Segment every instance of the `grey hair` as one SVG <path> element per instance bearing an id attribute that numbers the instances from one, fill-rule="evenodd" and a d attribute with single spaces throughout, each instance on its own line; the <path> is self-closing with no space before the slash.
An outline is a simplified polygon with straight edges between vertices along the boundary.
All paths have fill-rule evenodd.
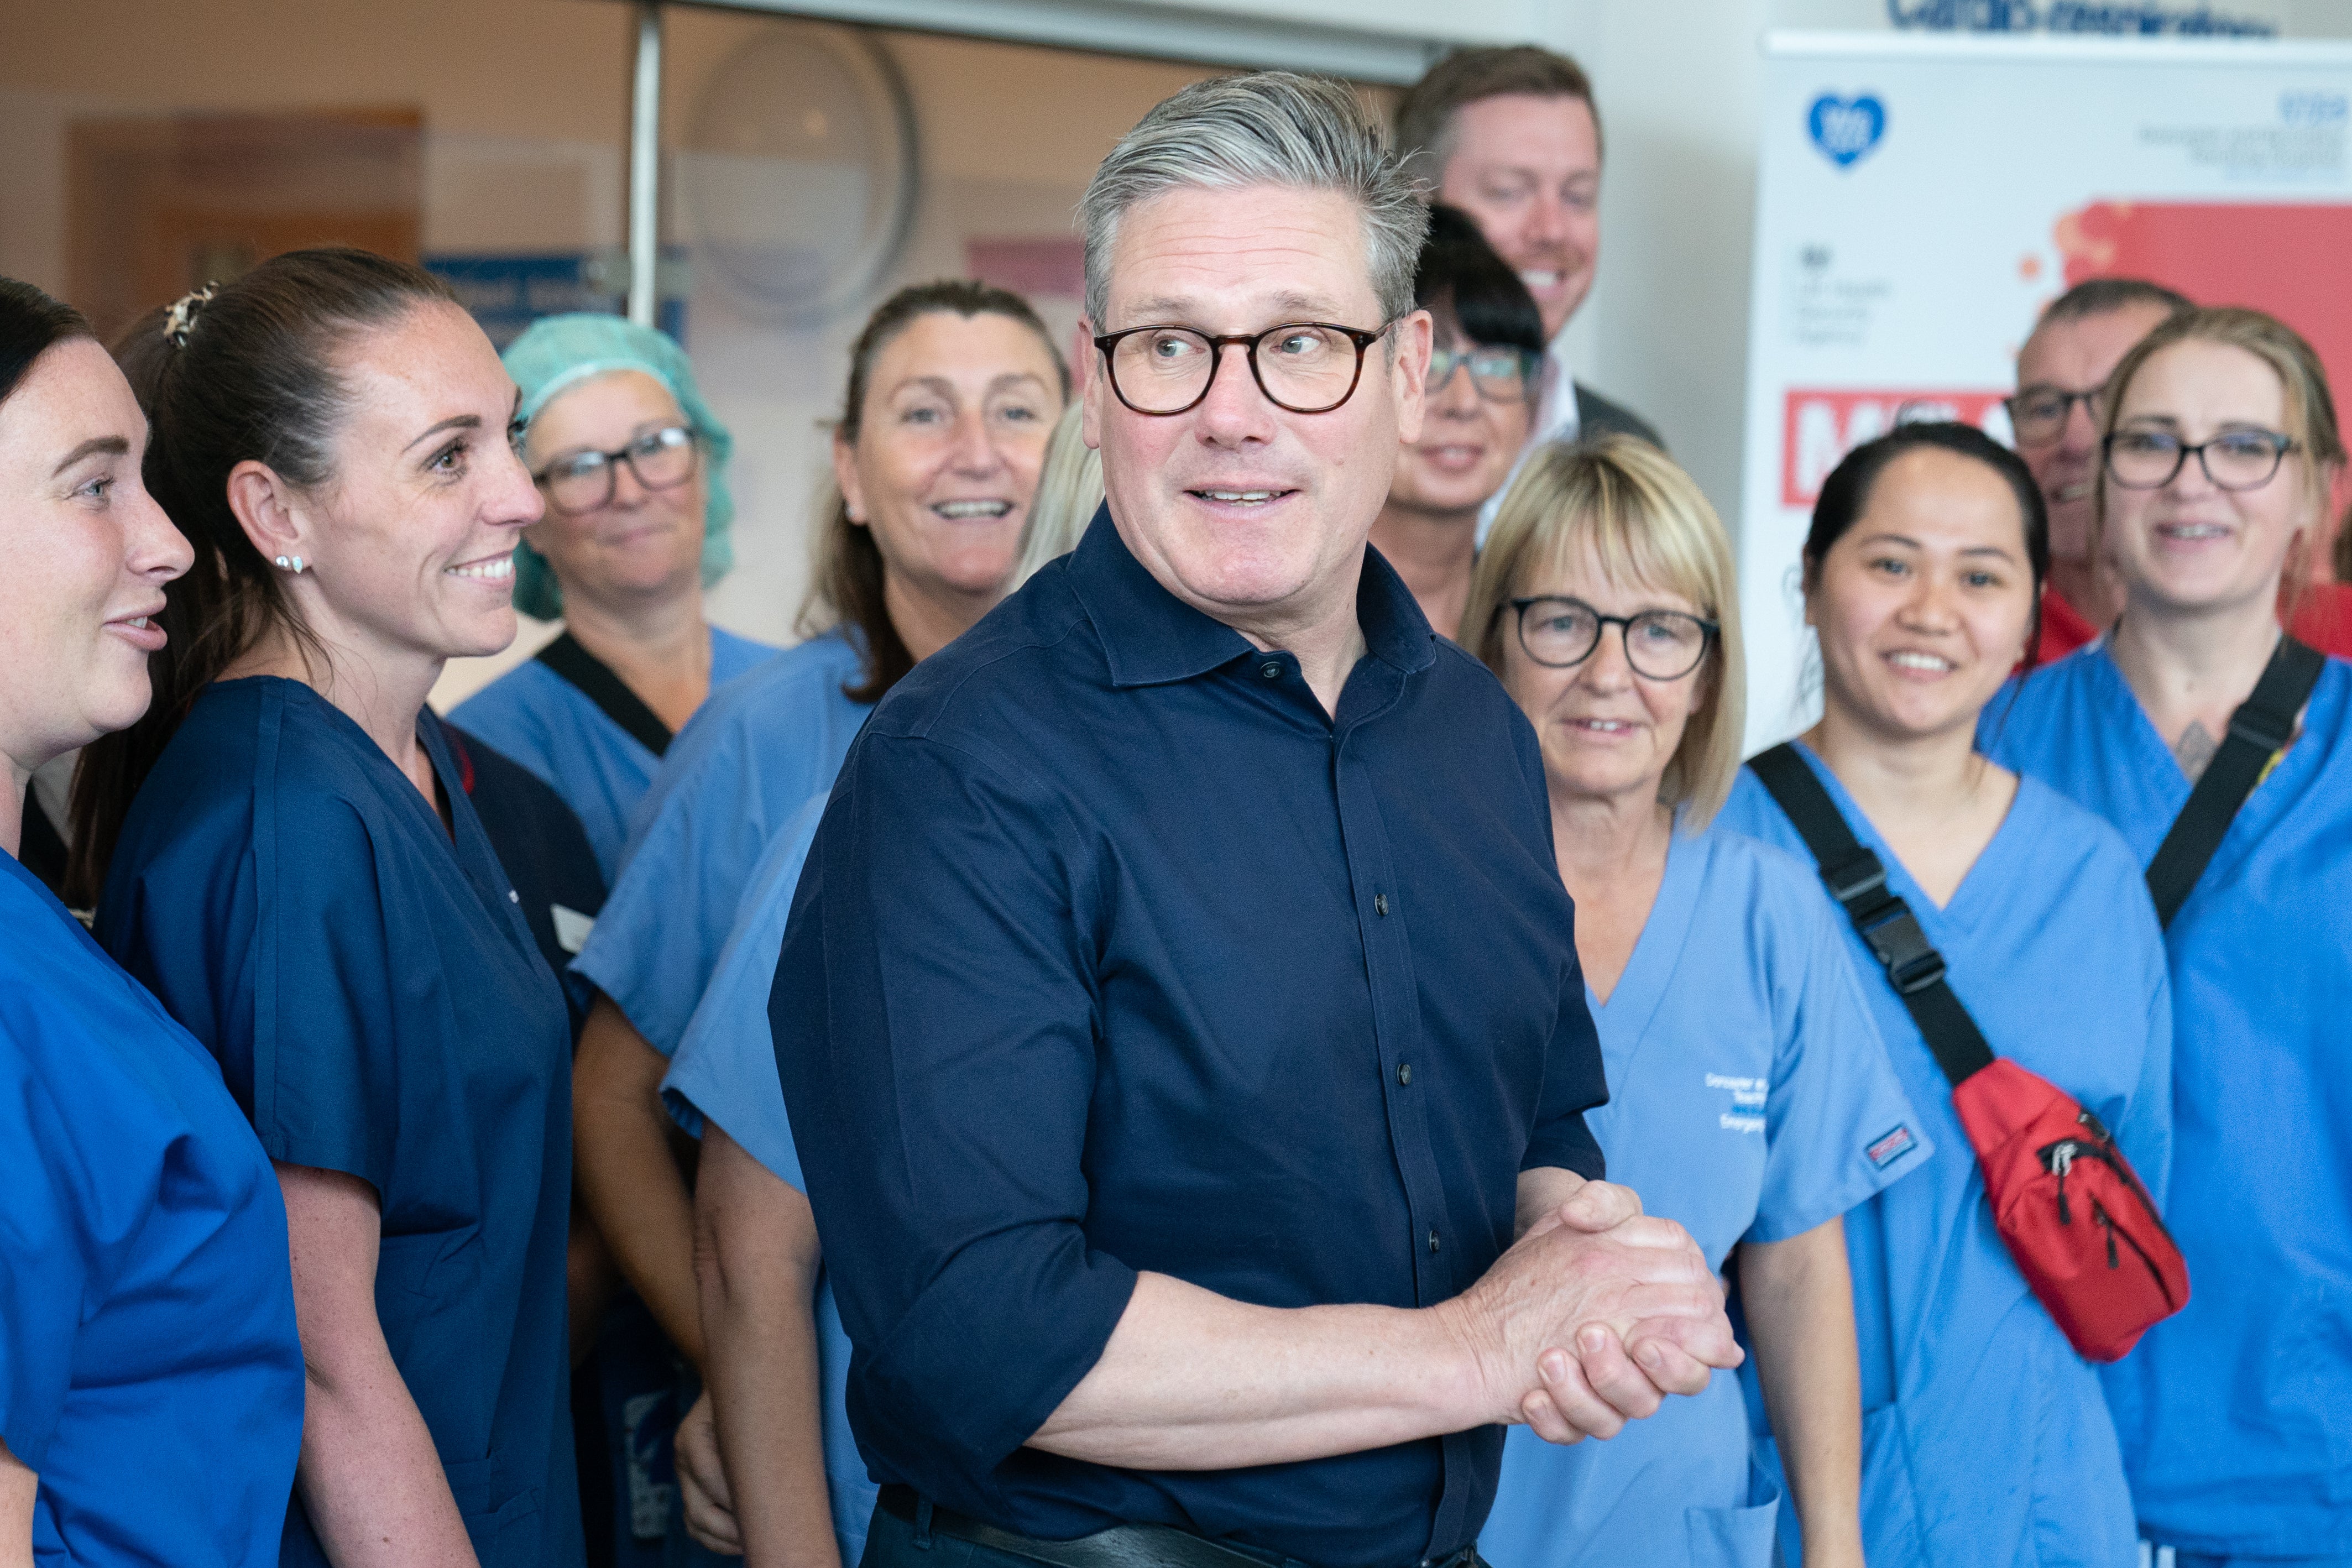
<path id="1" fill-rule="evenodd" d="M 1427 211 L 1376 122 L 1367 117 L 1351 87 L 1331 79 L 1276 70 L 1207 79 L 1190 85 L 1159 104 L 1118 142 L 1097 168 L 1077 208 L 1084 244 L 1087 312 L 1099 331 L 1107 314 L 1109 260 L 1121 217 L 1132 207 L 1180 187 L 1229 189 L 1265 184 L 1342 195 L 1361 211 L 1370 277 L 1385 320 L 1414 310 L 1413 276 L 1429 223 Z"/>

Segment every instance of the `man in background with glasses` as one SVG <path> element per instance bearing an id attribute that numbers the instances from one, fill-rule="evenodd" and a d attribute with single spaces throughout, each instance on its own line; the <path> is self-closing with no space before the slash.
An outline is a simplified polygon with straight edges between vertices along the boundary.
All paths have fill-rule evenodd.
<path id="1" fill-rule="evenodd" d="M 2042 489 L 2048 508 L 2051 564 L 2035 663 L 2047 663 L 2092 641 L 2122 611 L 2121 587 L 2094 557 L 2095 507 L 2104 417 L 2098 395 L 2126 353 L 2158 324 L 2192 307 L 2188 298 L 2161 285 L 2137 279 L 2106 277 L 2074 285 L 2048 306 L 2017 357 L 2018 393 L 2007 401 L 2015 447 Z"/>
<path id="2" fill-rule="evenodd" d="M 1581 1114 L 1605 1096 L 1532 732 L 1484 668 L 1433 633 L 1401 581 L 1365 544 L 1403 441 L 1420 426 L 1432 329 L 1411 289 L 1425 216 L 1345 85 L 1276 73 L 1197 83 L 1153 110 L 1101 163 L 1082 206 L 1092 345 L 1084 429 L 1102 454 L 1107 502 L 1080 544 L 886 698 L 848 756 L 797 890 L 770 1008 L 785 1096 L 854 1358 L 847 1407 L 880 1493 L 867 1568 L 934 1563 L 1075 1568 L 1471 1568 L 1509 1421 L 1559 1441 L 1611 1433 L 1738 1362 L 1717 1282 L 1687 1236 L 1607 1182 Z"/>

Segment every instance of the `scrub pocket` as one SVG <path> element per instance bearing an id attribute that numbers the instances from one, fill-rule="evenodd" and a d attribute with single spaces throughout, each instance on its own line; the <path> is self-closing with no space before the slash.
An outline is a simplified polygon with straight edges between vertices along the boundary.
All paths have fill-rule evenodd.
<path id="1" fill-rule="evenodd" d="M 510 1493 L 496 1474 L 496 1458 L 444 1465 L 452 1495 L 480 1563 L 531 1561 L 541 1555 L 538 1549 L 544 1488 L 535 1487 Z"/>
<path id="2" fill-rule="evenodd" d="M 1862 1424 L 1863 1455 L 1860 1515 L 1865 1554 L 1872 1568 L 1925 1568 L 1927 1562 L 1909 1463 L 1909 1447 L 1898 1402 L 1864 1414 Z"/>
<path id="3" fill-rule="evenodd" d="M 1860 1514 L 1861 1531 L 1870 1568 L 1928 1568 L 1909 1467 L 1907 1442 L 1898 1404 L 1890 1404 L 1864 1415 Z M 1780 1459 L 1773 1438 L 1759 1435 L 1752 1439 L 1758 1487 L 1785 1488 Z M 1780 1560 L 1791 1568 L 1802 1568 L 1801 1534 L 1794 1509 L 1784 1499 L 1773 1505 L 1780 1517 Z"/>
<path id="4" fill-rule="evenodd" d="M 1776 1568 L 1775 1541 L 1783 1500 L 1780 1489 L 1760 1467 L 1750 1467 L 1750 1504 L 1741 1508 L 1687 1508 L 1685 1515 L 1691 1568 Z"/>

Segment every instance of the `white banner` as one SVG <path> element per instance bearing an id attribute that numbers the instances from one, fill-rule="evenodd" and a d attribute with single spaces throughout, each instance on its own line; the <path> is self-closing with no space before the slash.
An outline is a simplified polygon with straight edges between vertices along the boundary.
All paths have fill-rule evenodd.
<path id="1" fill-rule="evenodd" d="M 1751 307 L 1740 568 L 1749 671 L 1750 750 L 1801 729 L 1816 705 L 1798 689 L 1811 653 L 1797 587 L 1799 556 L 1817 487 L 1844 451 L 1902 417 L 1962 417 L 2009 438 L 2001 398 L 2013 389 L 2014 356 L 2042 306 L 2071 284 L 2096 275 L 2151 277 L 2204 303 L 2256 305 L 2286 319 L 2319 348 L 2340 397 L 2352 376 L 2352 170 L 2346 153 L 2352 111 L 2352 46 L 2302 43 L 2120 42 L 1889 35 L 1775 34 L 1769 39 Z"/>

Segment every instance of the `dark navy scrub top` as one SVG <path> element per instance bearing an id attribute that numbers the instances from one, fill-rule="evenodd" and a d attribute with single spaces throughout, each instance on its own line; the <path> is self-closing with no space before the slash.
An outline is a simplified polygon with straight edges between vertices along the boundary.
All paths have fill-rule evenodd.
<path id="1" fill-rule="evenodd" d="M 201 694 L 140 792 L 122 830 L 100 906 L 100 938 L 214 1054 L 273 1160 L 354 1173 L 377 1189 L 383 1215 L 375 1300 L 388 1346 L 427 1426 L 484 1568 L 579 1563 L 583 1551 L 567 1394 L 565 1264 L 570 1165 L 569 1038 L 562 996 L 537 951 L 511 883 L 498 863 L 433 714 L 418 719 L 453 827 L 355 723 L 305 685 L 274 677 L 217 682 Z M 327 1561 L 298 1502 L 286 1523 L 287 1563 Z"/>
<path id="2" fill-rule="evenodd" d="M 272 1171 L 205 1052 L 109 958 L 21 863 L 0 852 L 0 1439 L 39 1477 L 31 1540 L 37 1563 L 221 1568 L 273 1563 L 299 1451 L 304 1393 L 282 1201 Z"/>

